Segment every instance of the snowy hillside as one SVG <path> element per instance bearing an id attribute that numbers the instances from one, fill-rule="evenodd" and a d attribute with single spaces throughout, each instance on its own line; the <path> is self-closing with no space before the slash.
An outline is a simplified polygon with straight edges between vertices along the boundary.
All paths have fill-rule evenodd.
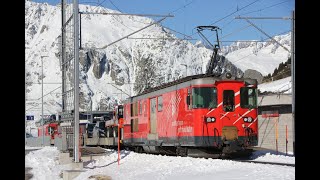
<path id="1" fill-rule="evenodd" d="M 103 110 L 111 108 L 123 99 L 136 94 L 144 90 L 146 83 L 150 86 L 155 86 L 178 79 L 187 75 L 191 75 L 204 73 L 212 52 L 204 47 L 197 47 L 187 41 L 178 39 L 167 30 L 158 25 L 154 25 L 134 35 L 133 37 L 138 37 L 167 38 L 158 40 L 138 39 L 125 39 L 103 50 L 94 50 L 89 48 L 96 47 L 102 47 L 153 22 L 150 18 L 134 16 L 113 16 L 91 15 L 82 15 L 81 23 L 82 47 L 90 50 L 80 52 L 80 92 L 80 110 Z M 59 46 L 58 37 L 61 32 L 61 11 L 59 6 L 53 6 L 46 4 L 36 3 L 27 1 L 25 4 L 25 31 L 27 86 L 27 114 L 35 114 L 37 120 L 40 114 L 41 92 L 41 59 L 43 59 L 44 83 L 44 103 L 45 114 L 50 114 L 61 111 L 61 83 L 61 78 L 59 54 Z M 80 11 L 87 12 L 119 12 L 104 8 L 86 5 L 80 5 Z M 226 61 L 222 65 L 228 65 L 231 71 L 240 71 Z M 188 64 L 187 68 L 180 64 Z"/>
<path id="2" fill-rule="evenodd" d="M 143 91 L 146 86 L 155 86 L 178 79 L 185 76 L 204 73 L 211 55 L 212 51 L 202 46 L 193 44 L 185 40 L 178 39 L 168 30 L 158 25 L 154 25 L 132 36 L 138 38 L 147 37 L 167 39 L 125 39 L 102 50 L 93 50 L 92 47 L 102 47 L 148 25 L 155 21 L 149 18 L 134 16 L 113 16 L 91 15 L 82 15 L 81 23 L 82 47 L 89 49 L 80 53 L 80 111 L 91 110 L 108 110 L 126 98 Z M 37 3 L 26 1 L 25 6 L 25 60 L 27 91 L 26 113 L 35 115 L 35 120 L 40 119 L 41 109 L 41 83 L 42 77 L 44 84 L 44 114 L 55 114 L 61 111 L 61 75 L 59 53 L 59 42 L 58 37 L 61 33 L 61 11 L 60 6 L 52 6 L 45 3 Z M 220 63 L 222 71 L 230 71 L 238 74 L 247 69 L 256 69 L 264 75 L 273 71 L 278 64 L 287 60 L 288 54 L 281 48 L 272 43 L 252 43 L 246 44 L 238 43 L 228 47 L 224 47 L 222 51 L 227 57 Z M 80 12 L 120 12 L 104 8 L 86 5 L 80 5 Z M 279 37 L 284 44 L 290 44 L 290 40 L 289 35 Z M 242 59 L 253 51 L 255 54 Z M 237 65 L 240 69 L 231 64 L 228 60 Z M 42 65 L 41 60 L 43 60 L 43 78 L 42 75 Z M 34 126 L 34 120 L 32 122 L 28 126 Z M 180 64 L 188 64 L 186 67 Z"/>
<path id="3" fill-rule="evenodd" d="M 235 65 L 243 71 L 247 69 L 254 69 L 260 72 L 264 76 L 270 73 L 272 74 L 275 68 L 277 68 L 280 63 L 287 61 L 290 56 L 290 53 L 280 46 L 274 42 L 237 42 L 227 46 L 223 47 L 221 51 L 226 58 Z M 290 51 L 291 45 L 291 33 L 283 35 L 273 37 Z"/>
<path id="4" fill-rule="evenodd" d="M 289 77 L 275 81 L 264 83 L 259 85 L 258 89 L 259 89 L 261 93 L 266 92 L 280 93 L 291 94 L 291 87 L 292 85 L 291 80 L 291 76 Z"/>

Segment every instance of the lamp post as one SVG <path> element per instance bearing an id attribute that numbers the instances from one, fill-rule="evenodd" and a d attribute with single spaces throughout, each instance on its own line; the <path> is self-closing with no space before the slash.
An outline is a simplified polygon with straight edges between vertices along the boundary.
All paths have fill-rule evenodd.
<path id="1" fill-rule="evenodd" d="M 185 66 L 186 68 L 186 78 L 187 76 L 187 64 L 179 64 Z"/>
<path id="2" fill-rule="evenodd" d="M 144 69 L 145 75 L 145 89 L 149 88 L 148 87 L 147 79 L 148 77 L 148 69 L 146 68 Z"/>
<path id="3" fill-rule="evenodd" d="M 44 79 L 43 72 L 43 57 L 49 57 L 47 56 L 41 56 L 41 64 L 42 74 L 41 79 L 42 83 L 41 81 L 42 89 L 42 106 L 41 110 L 42 118 L 42 146 L 44 146 L 44 121 L 43 117 L 44 119 L 43 110 L 43 77 Z"/>

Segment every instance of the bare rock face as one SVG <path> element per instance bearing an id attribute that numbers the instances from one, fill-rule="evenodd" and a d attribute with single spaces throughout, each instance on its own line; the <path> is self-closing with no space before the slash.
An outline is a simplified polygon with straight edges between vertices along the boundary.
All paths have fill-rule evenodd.
<path id="1" fill-rule="evenodd" d="M 123 77 L 119 77 L 119 75 L 123 70 L 123 69 L 119 67 L 116 63 L 111 63 L 111 71 L 110 75 L 112 79 L 115 83 L 115 84 L 120 86 L 124 84 L 125 79 Z"/>
<path id="2" fill-rule="evenodd" d="M 88 54 L 89 52 L 80 51 L 79 56 L 79 63 L 80 63 L 82 67 L 82 72 L 83 70 L 86 74 L 87 73 L 91 66 L 91 60 L 88 56 Z"/>
<path id="3" fill-rule="evenodd" d="M 228 72 L 232 74 L 232 76 L 237 77 L 239 77 L 243 75 L 243 74 L 242 70 L 238 68 L 232 63 L 225 58 L 225 56 L 219 55 L 217 57 L 218 61 L 216 62 L 215 69 L 213 71 L 214 74 L 220 75 L 225 73 Z M 211 62 L 208 62 L 208 66 L 210 63 Z"/>
<path id="4" fill-rule="evenodd" d="M 103 73 L 105 73 L 107 60 L 106 54 L 104 52 L 100 52 L 95 50 L 89 50 L 89 51 L 84 54 L 86 55 L 81 54 L 80 53 L 80 63 L 82 66 L 84 71 L 87 72 L 90 68 L 93 63 L 93 73 L 96 78 L 99 79 L 102 77 Z M 82 58 L 81 56 L 82 55 Z M 107 69 L 108 71 L 108 68 Z"/>

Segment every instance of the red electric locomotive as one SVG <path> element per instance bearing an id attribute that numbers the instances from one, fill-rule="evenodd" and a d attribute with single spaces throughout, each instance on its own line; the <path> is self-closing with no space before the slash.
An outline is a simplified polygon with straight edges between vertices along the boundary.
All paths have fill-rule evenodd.
<path id="1" fill-rule="evenodd" d="M 125 146 L 131 147 L 138 151 L 144 151 L 150 153 L 159 153 L 174 154 L 184 156 L 195 156 L 232 155 L 244 152 L 251 152 L 251 147 L 258 144 L 257 99 L 257 80 L 248 78 L 238 78 L 233 76 L 228 72 L 221 74 L 211 72 L 217 67 L 217 52 L 219 47 L 218 34 L 217 39 L 218 44 L 214 46 L 212 58 L 205 74 L 191 76 L 151 89 L 147 90 L 141 94 L 129 98 L 124 104 L 124 118 L 122 142 Z M 214 26 L 198 26 L 199 33 L 206 28 L 217 32 L 218 27 Z"/>
<path id="2" fill-rule="evenodd" d="M 202 153 L 211 154 L 231 154 L 237 152 L 243 152 L 252 146 L 256 146 L 258 142 L 257 101 L 257 81 L 252 79 L 237 79 L 226 72 L 225 76 L 219 77 L 200 75 L 190 76 L 180 80 L 148 91 L 131 98 L 124 103 L 124 123 L 123 144 L 150 153 L 171 153 L 181 155 L 189 155 Z"/>
<path id="3" fill-rule="evenodd" d="M 58 135 L 58 130 L 59 124 L 56 122 L 50 122 L 52 123 L 45 124 L 44 127 L 44 135 L 47 136 L 51 136 L 51 139 L 54 139 L 54 135 Z M 42 136 L 42 127 L 38 127 L 38 137 Z"/>

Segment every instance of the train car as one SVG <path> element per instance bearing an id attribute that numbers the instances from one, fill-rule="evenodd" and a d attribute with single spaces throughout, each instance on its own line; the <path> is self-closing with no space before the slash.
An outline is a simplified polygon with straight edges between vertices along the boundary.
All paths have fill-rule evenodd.
<path id="1" fill-rule="evenodd" d="M 57 133 L 58 135 L 58 129 L 59 125 L 58 121 L 60 117 L 59 115 L 58 117 L 54 114 L 50 115 L 46 115 L 37 122 L 36 123 L 36 124 L 38 128 L 38 137 L 39 137 L 43 135 L 42 131 L 44 130 L 44 136 L 51 136 L 51 139 L 54 139 L 54 137 Z"/>
<path id="2" fill-rule="evenodd" d="M 42 127 L 43 126 L 38 127 L 38 137 L 42 136 L 43 132 L 42 134 L 42 128 L 44 128 L 44 136 L 51 136 L 51 139 L 54 139 L 54 136 L 59 134 L 58 130 L 59 126 L 59 123 L 55 122 L 51 122 L 47 124 L 42 125 L 44 126 Z"/>
<path id="3" fill-rule="evenodd" d="M 213 75 L 197 75 L 191 76 L 148 90 L 143 93 L 130 98 L 124 103 L 123 145 L 130 147 L 139 152 L 173 154 L 183 156 L 196 156 L 200 154 L 207 155 L 233 155 L 242 153 L 251 152 L 251 147 L 257 145 L 258 141 L 257 82 L 255 79 L 232 77 L 230 73 L 225 73 L 224 75 L 217 77 Z"/>

